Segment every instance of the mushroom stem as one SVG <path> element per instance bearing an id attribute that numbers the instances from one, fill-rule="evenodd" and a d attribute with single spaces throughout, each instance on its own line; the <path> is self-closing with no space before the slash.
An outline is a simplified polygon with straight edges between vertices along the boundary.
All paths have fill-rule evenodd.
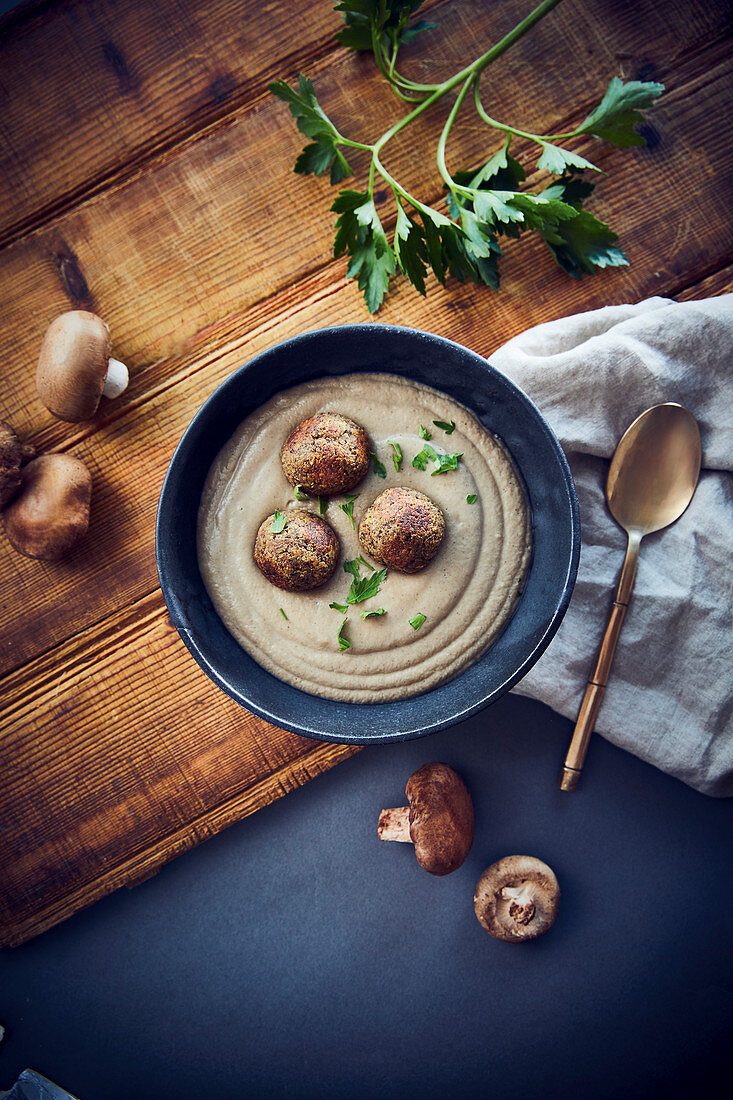
<path id="1" fill-rule="evenodd" d="M 378 824 L 378 835 L 381 840 L 386 841 L 413 842 L 410 833 L 410 807 L 399 807 L 401 808 L 383 809 L 380 813 Z"/>
<path id="2" fill-rule="evenodd" d="M 103 396 L 113 399 L 121 395 L 127 387 L 129 380 L 129 373 L 125 364 L 115 358 L 110 358 L 109 360 L 107 373 L 102 392 Z"/>

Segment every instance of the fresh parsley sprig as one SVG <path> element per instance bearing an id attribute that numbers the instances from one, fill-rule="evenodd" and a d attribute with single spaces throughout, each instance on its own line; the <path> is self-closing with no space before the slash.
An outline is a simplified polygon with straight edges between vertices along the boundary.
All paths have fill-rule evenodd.
<path id="1" fill-rule="evenodd" d="M 329 174 L 333 185 L 353 174 L 342 149 L 358 149 L 371 154 L 366 190 L 340 190 L 331 208 L 337 214 L 334 256 L 348 255 L 348 275 L 356 280 L 370 312 L 377 312 L 388 290 L 390 280 L 398 267 L 420 293 L 425 294 L 428 269 L 444 286 L 448 277 L 499 287 L 500 236 L 514 238 L 533 230 L 544 239 L 561 268 L 575 278 L 628 263 L 614 232 L 582 207 L 595 185 L 582 178 L 582 173 L 599 169 L 564 143 L 587 134 L 624 148 L 645 143 L 635 127 L 665 88 L 660 83 L 612 79 L 600 104 L 574 129 L 562 134 L 538 135 L 492 118 L 483 105 L 480 86 L 481 73 L 561 1 L 545 0 L 489 50 L 441 84 L 419 84 L 402 76 L 397 68 L 399 49 L 436 24 L 410 21 L 423 0 L 343 0 L 336 7 L 345 24 L 337 36 L 339 43 L 357 51 L 372 50 L 379 71 L 399 96 L 415 106 L 373 143 L 358 142 L 342 134 L 319 105 L 312 83 L 302 74 L 296 90 L 280 79 L 269 86 L 273 93 L 287 103 L 300 131 L 310 139 L 294 164 L 298 174 Z M 380 154 L 387 143 L 448 93 L 458 90 L 438 143 L 435 160 L 447 194 L 450 218 L 408 192 L 383 166 Z M 480 121 L 503 136 L 503 146 L 480 167 L 469 172 L 449 171 L 446 158 L 447 139 L 458 114 L 469 96 Z M 540 191 L 522 189 L 526 172 L 509 151 L 514 137 L 537 146 L 536 168 L 558 178 Z M 376 176 L 385 181 L 395 200 L 396 221 L 391 243 L 375 205 Z"/>

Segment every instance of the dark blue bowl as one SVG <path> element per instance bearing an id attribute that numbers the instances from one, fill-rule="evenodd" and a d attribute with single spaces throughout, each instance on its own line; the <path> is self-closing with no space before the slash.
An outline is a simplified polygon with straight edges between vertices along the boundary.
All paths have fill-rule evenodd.
<path id="1" fill-rule="evenodd" d="M 442 337 L 403 327 L 365 324 L 322 329 L 293 338 L 260 354 L 229 377 L 204 404 L 186 430 L 174 454 L 162 488 L 156 526 L 156 554 L 161 587 L 172 620 L 195 659 L 214 682 L 242 706 L 278 726 L 309 737 L 336 742 L 363 743 L 389 742 L 425 735 L 463 720 L 509 690 L 539 658 L 558 628 L 568 604 L 577 573 L 580 539 L 577 497 L 569 467 L 552 430 L 525 394 L 479 355 Z M 362 704 L 336 702 L 305 693 L 275 678 L 248 655 L 230 634 L 213 607 L 202 580 L 197 561 L 197 512 L 206 475 L 217 453 L 244 418 L 278 391 L 318 377 L 357 372 L 393 372 L 441 390 L 471 409 L 508 447 L 527 487 L 532 513 L 533 557 L 523 596 L 501 636 L 477 662 L 451 681 L 420 696 L 388 703 Z"/>

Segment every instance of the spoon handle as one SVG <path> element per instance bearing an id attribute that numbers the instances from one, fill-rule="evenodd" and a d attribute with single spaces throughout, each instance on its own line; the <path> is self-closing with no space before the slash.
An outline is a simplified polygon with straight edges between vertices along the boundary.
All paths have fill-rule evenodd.
<path id="1" fill-rule="evenodd" d="M 628 535 L 628 545 L 617 589 L 609 618 L 594 667 L 587 684 L 566 758 L 560 784 L 561 789 L 567 791 L 574 790 L 578 782 L 591 736 L 604 694 L 617 644 L 635 579 L 641 536 L 638 532 L 630 531 Z"/>

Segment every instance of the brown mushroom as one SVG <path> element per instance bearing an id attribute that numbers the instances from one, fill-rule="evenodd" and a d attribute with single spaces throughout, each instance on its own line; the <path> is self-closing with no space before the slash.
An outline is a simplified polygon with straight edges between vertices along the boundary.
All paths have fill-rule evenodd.
<path id="1" fill-rule="evenodd" d="M 443 763 L 426 763 L 412 775 L 405 786 L 409 807 L 382 810 L 378 821 L 378 834 L 381 840 L 411 842 L 415 845 L 416 858 L 423 868 L 434 875 L 445 875 L 457 869 L 464 861 L 472 845 L 474 829 L 474 818 L 472 801 L 464 782 L 451 767 Z"/>
<path id="2" fill-rule="evenodd" d="M 81 460 L 67 454 L 49 454 L 34 459 L 21 469 L 21 488 L 14 500 L 5 508 L 3 515 L 6 534 L 16 550 L 27 557 L 50 561 L 60 558 L 86 533 L 88 527 L 92 484 L 90 472 Z"/>
<path id="3" fill-rule="evenodd" d="M 535 939 L 544 934 L 555 922 L 559 905 L 560 889 L 556 876 L 549 866 L 536 857 L 514 855 L 502 858 L 483 872 L 476 887 L 474 905 L 477 918 L 484 928 L 497 939 L 514 943 Z"/>
<path id="4" fill-rule="evenodd" d="M 16 495 L 21 485 L 21 466 L 35 456 L 35 449 L 32 445 L 21 443 L 15 431 L 7 422 L 0 420 L 0 509 L 4 508 L 7 503 Z"/>
<path id="5" fill-rule="evenodd" d="M 45 334 L 40 351 L 36 376 L 37 391 L 42 402 L 56 416 L 65 421 L 76 422 L 90 419 L 96 412 L 102 396 L 113 398 L 119 396 L 127 386 L 129 376 L 126 365 L 110 357 L 110 339 L 108 326 L 99 316 L 86 311 L 78 310 L 63 313 L 50 324 Z"/>

